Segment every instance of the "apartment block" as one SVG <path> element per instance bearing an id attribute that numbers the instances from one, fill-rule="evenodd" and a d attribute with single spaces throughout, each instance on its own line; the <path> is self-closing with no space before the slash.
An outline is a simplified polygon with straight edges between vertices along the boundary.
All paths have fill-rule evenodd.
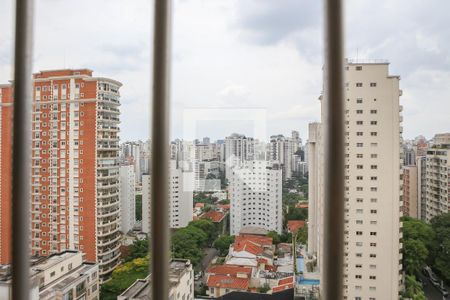
<path id="1" fill-rule="evenodd" d="M 12 179 L 11 175 L 12 169 L 12 132 L 13 110 L 13 90 L 11 84 L 7 84 L 3 85 L 0 85 L 0 265 L 10 264 L 12 259 L 11 255 L 12 239 L 11 225 L 12 209 L 11 205 L 12 187 Z"/>
<path id="2" fill-rule="evenodd" d="M 418 177 L 418 167 L 415 165 L 403 166 L 403 216 L 409 216 L 415 218 L 419 218 L 420 214 L 419 186 L 418 185 L 420 181 Z"/>
<path id="3" fill-rule="evenodd" d="M 185 172 L 180 168 L 176 168 L 176 161 L 172 160 L 170 163 L 169 172 L 170 176 L 169 181 L 169 224 L 170 228 L 177 228 L 186 227 L 193 218 L 193 176 L 192 172 Z M 143 175 L 142 188 L 142 231 L 149 234 L 151 211 L 151 205 L 150 201 L 151 189 L 150 183 L 151 177 L 150 175 Z"/>
<path id="4" fill-rule="evenodd" d="M 230 214 L 230 235 L 237 235 L 241 230 L 241 228 L 249 226 L 262 228 L 269 231 L 273 230 L 281 233 L 282 229 L 282 171 L 279 165 L 275 164 L 273 165 L 265 161 L 248 161 L 241 165 L 231 169 L 229 185 L 229 194 L 231 207 Z"/>
<path id="5" fill-rule="evenodd" d="M 83 254 L 78 251 L 72 251 L 68 250 L 63 252 L 53 254 L 47 257 L 35 258 L 31 261 L 30 278 L 31 285 L 30 292 L 30 299 L 35 300 L 64 300 L 68 299 L 79 300 L 99 300 L 99 271 L 98 264 L 94 263 L 88 263 L 83 260 Z M 0 299 L 5 300 L 12 300 L 12 277 L 10 271 L 10 266 L 4 266 L 0 271 Z"/>
<path id="6" fill-rule="evenodd" d="M 132 230 L 136 222 L 136 203 L 135 198 L 136 194 L 135 189 L 135 174 L 133 165 L 128 165 L 124 166 L 120 166 L 120 175 L 119 179 L 120 185 L 120 192 L 119 196 L 120 200 L 121 222 L 121 229 L 122 233 L 126 233 Z"/>
<path id="7" fill-rule="evenodd" d="M 99 262 L 99 275 L 103 278 L 109 275 L 118 263 L 120 254 L 119 169 L 118 160 L 120 87 L 121 83 L 112 79 L 92 76 L 92 71 L 87 69 L 43 71 L 33 74 L 32 144 L 32 205 L 31 209 L 32 239 L 31 249 L 34 256 L 46 256 L 66 250 L 79 250 L 85 254 L 88 262 Z M 1 184 L 1 247 L 2 263 L 9 263 L 10 221 L 10 155 L 10 138 L 12 90 L 10 86 L 1 85 L 2 144 L 0 164 L 2 177 Z"/>
<path id="8" fill-rule="evenodd" d="M 238 165 L 242 164 L 246 161 L 254 160 L 255 153 L 255 149 L 254 147 L 255 143 L 254 139 L 241 134 L 233 133 L 225 139 L 224 153 L 224 157 L 226 177 L 228 180 L 231 173 L 231 168 Z"/>
<path id="9" fill-rule="evenodd" d="M 308 154 L 308 204 L 308 245 L 307 247 L 308 253 L 316 257 L 317 265 L 321 268 L 322 255 L 323 229 L 323 179 L 323 157 L 322 124 L 317 122 L 309 124 L 309 136 L 307 144 Z"/>
<path id="10" fill-rule="evenodd" d="M 388 62 L 372 61 L 347 61 L 345 71 L 345 200 L 344 299 L 366 300 L 397 299 L 403 287 L 401 257 L 401 184 L 402 130 L 401 126 L 402 119 L 399 98 L 401 94 L 399 87 L 400 77 L 389 75 L 389 66 Z M 316 230 L 310 231 L 308 251 L 317 254 L 320 270 L 323 253 L 323 223 L 323 181 L 324 167 L 322 163 L 324 150 L 323 141 L 318 141 L 317 128 L 310 128 L 310 138 L 308 150 L 308 159 L 310 178 L 309 188 L 311 197 L 309 210 L 310 216 L 309 226 L 314 226 Z"/>
<path id="11" fill-rule="evenodd" d="M 426 175 L 425 199 L 426 197 L 425 220 L 429 223 L 432 218 L 441 214 L 449 212 L 450 190 L 450 133 L 445 134 L 439 134 L 435 135 L 433 146 L 428 148 L 426 156 L 426 169 L 425 171 Z"/>
<path id="12" fill-rule="evenodd" d="M 282 135 L 275 135 L 271 136 L 269 145 L 269 160 L 281 164 L 283 173 L 283 180 L 290 179 L 292 176 L 293 169 L 294 163 L 294 155 L 298 148 L 298 143 L 292 139 L 285 137 Z"/>
<path id="13" fill-rule="evenodd" d="M 194 273 L 192 265 L 189 260 L 174 259 L 170 262 L 169 275 L 169 299 L 173 299 L 194 300 Z M 117 300 L 134 300 L 149 299 L 148 296 L 151 292 L 151 276 L 146 277 L 148 278 L 138 280 L 120 295 L 118 296 Z"/>

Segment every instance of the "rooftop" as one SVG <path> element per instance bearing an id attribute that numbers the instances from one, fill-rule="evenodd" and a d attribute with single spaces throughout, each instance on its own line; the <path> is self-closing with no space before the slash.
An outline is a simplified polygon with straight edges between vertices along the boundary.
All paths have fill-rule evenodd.
<path id="1" fill-rule="evenodd" d="M 253 226 L 245 226 L 247 227 L 242 227 L 240 231 L 240 235 L 249 234 L 255 235 L 259 235 L 266 236 L 268 232 L 267 230 L 259 227 Z"/>
<path id="2" fill-rule="evenodd" d="M 150 300 L 151 278 L 151 274 L 144 279 L 138 279 L 117 298 L 125 300 L 130 299 Z M 169 284 L 171 289 L 175 287 L 180 283 L 180 279 L 187 270 L 192 271 L 191 265 L 189 260 L 177 259 L 173 259 L 170 264 L 169 275 Z"/>
<path id="3" fill-rule="evenodd" d="M 217 211 L 211 210 L 201 216 L 201 218 L 208 219 L 215 223 L 219 223 L 225 218 L 225 214 Z"/>
<path id="4" fill-rule="evenodd" d="M 210 275 L 208 278 L 207 282 L 207 286 L 211 287 L 224 288 L 232 289 L 247 290 L 249 287 L 250 280 L 247 278 L 240 278 L 232 277 L 224 275 Z"/>

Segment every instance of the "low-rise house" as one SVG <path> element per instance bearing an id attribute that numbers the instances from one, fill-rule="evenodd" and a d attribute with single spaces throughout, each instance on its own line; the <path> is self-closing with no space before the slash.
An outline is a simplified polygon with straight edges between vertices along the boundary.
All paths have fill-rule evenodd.
<path id="1" fill-rule="evenodd" d="M 202 219 L 208 219 L 212 221 L 213 223 L 217 224 L 218 231 L 224 235 L 227 230 L 227 218 L 228 214 L 229 213 L 216 210 L 210 210 L 201 216 Z"/>
<path id="2" fill-rule="evenodd" d="M 299 229 L 303 228 L 305 225 L 305 221 L 301 220 L 289 220 L 287 223 L 287 228 L 290 233 L 295 234 L 297 233 Z"/>
<path id="3" fill-rule="evenodd" d="M 189 260 L 179 259 L 174 259 L 170 262 L 169 277 L 169 283 L 170 287 L 169 292 L 169 300 L 175 300 L 179 299 L 192 300 L 194 299 L 194 277 L 192 265 Z M 118 296 L 117 300 L 149 300 L 149 297 L 151 289 L 151 274 L 144 279 L 138 279 L 120 295 Z"/>
<path id="4" fill-rule="evenodd" d="M 211 267 L 207 271 L 207 279 L 208 295 L 216 297 L 222 296 L 233 291 L 245 291 L 249 290 L 250 286 L 250 281 L 252 276 L 253 270 L 251 267 L 247 267 L 228 265 L 219 265 Z"/>

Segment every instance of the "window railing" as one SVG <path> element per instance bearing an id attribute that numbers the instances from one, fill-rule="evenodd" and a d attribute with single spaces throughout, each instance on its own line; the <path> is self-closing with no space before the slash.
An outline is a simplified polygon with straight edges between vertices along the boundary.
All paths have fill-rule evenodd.
<path id="1" fill-rule="evenodd" d="M 325 0 L 325 64 L 324 105 L 326 113 L 325 124 L 325 174 L 324 265 L 323 299 L 337 299 L 342 298 L 344 200 L 344 136 L 343 119 L 344 115 L 343 104 L 344 83 L 343 76 L 343 36 L 342 13 L 343 9 L 341 0 Z M 29 300 L 29 264 L 30 242 L 29 238 L 31 186 L 31 150 L 32 66 L 32 44 L 33 0 L 16 1 L 14 77 L 14 96 L 13 183 L 12 195 L 13 199 L 13 258 L 12 269 L 13 281 L 12 286 L 13 300 Z M 152 201 L 151 236 L 151 274 L 158 274 L 152 278 L 152 299 L 168 299 L 169 238 L 168 205 L 168 181 L 167 166 L 169 158 L 169 100 L 171 0 L 155 0 L 154 19 L 152 119 L 152 169 L 154 176 L 151 177 L 153 189 L 151 197 L 159 201 Z M 102 125 L 104 129 L 115 129 L 117 127 Z M 102 117 L 116 121 L 115 117 Z"/>

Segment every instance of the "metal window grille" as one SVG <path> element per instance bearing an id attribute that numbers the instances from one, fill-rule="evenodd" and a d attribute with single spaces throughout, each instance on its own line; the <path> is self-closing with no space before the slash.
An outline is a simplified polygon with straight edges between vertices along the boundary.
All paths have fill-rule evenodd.
<path id="1" fill-rule="evenodd" d="M 344 153 L 343 66 L 342 0 L 325 0 L 325 109 L 326 113 L 325 124 L 325 171 L 324 268 L 323 299 L 335 299 L 342 298 L 342 278 L 344 206 Z M 13 206 L 13 262 L 12 266 L 13 278 L 13 300 L 29 300 L 29 230 L 31 167 L 31 83 L 33 0 L 17 0 L 16 4 L 14 78 L 14 95 L 13 154 L 13 188 L 12 192 Z M 152 199 L 158 199 L 152 202 L 151 235 L 151 273 L 157 275 L 152 278 L 152 299 L 168 299 L 169 237 L 167 209 L 168 203 L 168 181 L 169 101 L 171 0 L 155 0 L 154 19 L 154 27 L 152 123 L 152 187 Z"/>

